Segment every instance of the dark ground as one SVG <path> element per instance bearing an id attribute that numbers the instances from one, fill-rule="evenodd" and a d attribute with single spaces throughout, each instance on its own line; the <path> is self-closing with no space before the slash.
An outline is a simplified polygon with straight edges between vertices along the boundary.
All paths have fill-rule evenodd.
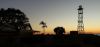
<path id="1" fill-rule="evenodd" d="M 70 35 L 32 35 L 26 34 L 28 35 L 22 35 L 11 33 L 7 34 L 7 32 L 5 36 L 2 32 L 0 35 L 0 47 L 100 47 L 100 37 L 95 35 L 89 34 L 80 34 L 74 35 L 70 34 L 72 35 L 68 34 Z"/>

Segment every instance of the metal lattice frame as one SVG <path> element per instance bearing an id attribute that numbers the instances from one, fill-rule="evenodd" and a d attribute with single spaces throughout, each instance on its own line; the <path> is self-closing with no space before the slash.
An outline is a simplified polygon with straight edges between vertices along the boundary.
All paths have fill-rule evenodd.
<path id="1" fill-rule="evenodd" d="M 84 31 L 84 27 L 83 20 L 83 9 L 81 4 L 78 9 L 78 20 L 77 31 L 82 32 Z"/>

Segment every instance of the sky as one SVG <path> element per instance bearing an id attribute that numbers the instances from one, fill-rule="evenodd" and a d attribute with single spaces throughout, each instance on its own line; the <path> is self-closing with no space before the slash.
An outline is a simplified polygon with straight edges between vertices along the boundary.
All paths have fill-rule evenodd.
<path id="1" fill-rule="evenodd" d="M 60 26 L 60 27 L 64 27 L 66 31 L 66 33 L 69 33 L 69 31 L 77 30 L 77 26 L 78 22 L 77 24 L 78 16 L 78 10 L 77 10 L 79 5 L 82 5 L 83 7 L 84 15 L 83 13 L 84 21 L 85 32 L 94 33 L 100 33 L 100 28 L 99 30 L 100 26 L 100 0 L 0 0 L 0 8 L 6 8 L 4 9 L 10 8 L 14 8 L 19 9 L 26 14 L 26 15 L 29 19 L 31 25 L 33 29 L 34 30 L 41 31 L 42 34 L 43 32 L 41 27 L 42 26 L 38 24 L 42 21 L 43 21 L 47 24 L 48 28 L 47 26 L 45 34 L 46 33 L 50 33 L 48 34 L 53 33 L 54 33 L 54 28 Z"/>

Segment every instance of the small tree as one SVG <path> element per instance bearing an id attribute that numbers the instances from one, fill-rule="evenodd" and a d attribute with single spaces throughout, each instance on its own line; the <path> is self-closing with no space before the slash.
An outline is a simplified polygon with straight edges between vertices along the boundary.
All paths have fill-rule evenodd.
<path id="1" fill-rule="evenodd" d="M 40 25 L 42 25 L 43 31 L 44 34 L 45 32 L 45 28 L 47 28 L 47 26 L 45 22 L 43 20 L 42 22 L 41 20 Z"/>
<path id="2" fill-rule="evenodd" d="M 56 27 L 54 30 L 54 31 L 57 35 L 61 35 L 61 34 L 65 33 L 65 29 L 62 27 Z"/>

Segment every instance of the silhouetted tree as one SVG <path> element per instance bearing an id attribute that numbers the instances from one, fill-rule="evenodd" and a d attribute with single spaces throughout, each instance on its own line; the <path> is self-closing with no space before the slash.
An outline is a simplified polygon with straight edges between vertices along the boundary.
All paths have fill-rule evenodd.
<path id="1" fill-rule="evenodd" d="M 40 24 L 40 26 L 41 24 L 44 32 L 45 34 L 45 28 L 47 28 L 47 26 L 45 22 L 43 21 L 41 21 Z"/>
<path id="2" fill-rule="evenodd" d="M 57 35 L 61 35 L 61 34 L 65 33 L 65 29 L 62 27 L 56 27 L 54 30 L 54 31 Z"/>
<path id="3" fill-rule="evenodd" d="M 19 31 L 24 32 L 28 30 L 32 30 L 32 29 L 29 23 L 29 20 L 23 12 L 18 9 L 12 8 L 5 9 L 1 8 L 0 13 L 0 26 L 6 25 L 4 26 L 9 26 L 9 28 L 12 27 L 17 31 Z M 0 30 L 2 28 L 1 26 Z"/>

